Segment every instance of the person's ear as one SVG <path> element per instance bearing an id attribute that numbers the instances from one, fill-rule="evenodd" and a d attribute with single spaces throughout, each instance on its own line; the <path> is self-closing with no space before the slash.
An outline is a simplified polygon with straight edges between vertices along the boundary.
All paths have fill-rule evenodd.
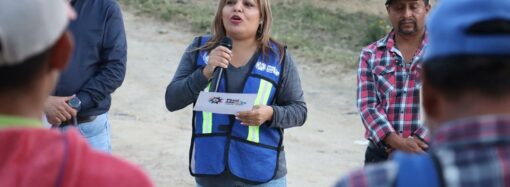
<path id="1" fill-rule="evenodd" d="M 425 114 L 428 118 L 435 119 L 439 118 L 442 111 L 441 110 L 440 104 L 441 100 L 440 97 L 441 97 L 439 92 L 432 86 L 430 84 L 427 80 L 426 76 L 422 71 L 422 86 L 421 90 L 422 98 L 422 103 L 423 109 Z"/>
<path id="2" fill-rule="evenodd" d="M 426 4 L 426 13 L 430 13 L 429 12 L 431 9 L 432 8 L 430 2 L 427 6 Z"/>
<path id="3" fill-rule="evenodd" d="M 68 64 L 74 48 L 74 44 L 70 33 L 69 32 L 65 32 L 57 41 L 50 53 L 49 61 L 50 69 L 56 69 L 60 71 L 67 67 Z"/>

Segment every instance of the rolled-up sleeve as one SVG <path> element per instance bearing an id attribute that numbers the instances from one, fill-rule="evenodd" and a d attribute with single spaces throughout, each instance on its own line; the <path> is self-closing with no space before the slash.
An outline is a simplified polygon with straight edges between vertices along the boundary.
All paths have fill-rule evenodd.
<path id="1" fill-rule="evenodd" d="M 423 126 L 419 126 L 419 128 L 415 131 L 412 133 L 416 136 L 417 136 L 426 142 L 430 142 L 430 138 L 428 133 L 429 133 L 427 128 L 425 127 L 427 126 L 421 125 Z"/>
<path id="2" fill-rule="evenodd" d="M 357 76 L 357 82 L 358 86 L 357 91 L 357 106 L 361 116 L 363 123 L 367 130 L 367 138 L 377 143 L 383 140 L 390 133 L 395 131 L 392 125 L 388 120 L 386 113 L 384 109 L 381 105 L 379 100 L 377 97 L 377 90 L 374 77 L 370 63 L 373 58 L 372 52 L 367 51 L 362 51 L 359 60 L 359 66 Z"/>

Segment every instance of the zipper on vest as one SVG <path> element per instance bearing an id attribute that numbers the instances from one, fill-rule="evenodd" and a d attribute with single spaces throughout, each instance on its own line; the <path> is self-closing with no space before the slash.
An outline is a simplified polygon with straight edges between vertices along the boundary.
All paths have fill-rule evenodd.
<path id="1" fill-rule="evenodd" d="M 225 160 L 225 171 L 229 171 L 227 172 L 231 173 L 229 165 L 229 154 L 230 146 L 232 139 L 232 131 L 235 118 L 236 117 L 232 116 L 233 115 L 229 116 L 230 122 L 231 125 L 229 127 L 227 133 L 227 137 L 225 149 L 225 156 L 224 154 Z"/>
<path id="2" fill-rule="evenodd" d="M 229 117 L 229 127 L 228 127 L 226 135 L 227 137 L 225 148 L 225 156 L 224 154 L 225 160 L 225 164 L 224 162 L 225 168 L 225 172 L 227 172 L 231 173 L 229 165 L 229 153 L 232 136 L 232 131 L 235 120 L 235 116 L 231 115 Z M 224 75 L 224 84 L 225 92 L 228 93 L 229 93 L 228 84 L 228 71 L 225 71 L 223 77 Z M 221 81 L 221 77 L 219 77 L 220 79 Z"/>

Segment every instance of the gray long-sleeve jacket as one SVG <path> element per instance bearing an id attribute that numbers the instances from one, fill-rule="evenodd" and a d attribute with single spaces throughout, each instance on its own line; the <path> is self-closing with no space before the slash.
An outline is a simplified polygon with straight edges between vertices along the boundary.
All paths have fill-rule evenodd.
<path id="1" fill-rule="evenodd" d="M 277 94 L 276 105 L 272 105 L 274 112 L 273 117 L 270 123 L 269 127 L 282 129 L 300 126 L 304 125 L 307 115 L 307 109 L 304 100 L 302 87 L 297 68 L 293 61 L 291 55 L 287 52 L 283 69 L 282 85 Z M 196 46 L 196 39 L 187 48 L 181 60 L 173 79 L 167 88 L 165 98 L 166 106 L 169 111 L 175 111 L 183 108 L 194 102 L 198 97 L 199 93 L 206 88 L 209 82 L 202 72 L 202 69 L 195 67 L 195 52 L 192 51 Z M 246 65 L 238 68 L 230 66 L 226 69 L 228 86 L 229 90 L 236 93 L 242 92 L 244 84 L 243 79 L 249 72 L 251 64 L 256 63 L 258 55 L 258 51 Z M 283 177 L 286 173 L 285 158 L 285 152 L 281 150 L 277 174 L 275 178 Z M 209 178 L 202 177 L 198 177 L 196 182 L 207 184 Z M 232 180 L 224 185 L 234 184 Z M 215 183 L 219 182 L 216 179 Z"/>

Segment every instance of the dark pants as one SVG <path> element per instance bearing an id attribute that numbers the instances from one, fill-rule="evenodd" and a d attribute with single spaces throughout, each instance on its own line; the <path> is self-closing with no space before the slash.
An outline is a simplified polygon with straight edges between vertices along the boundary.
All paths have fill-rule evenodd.
<path id="1" fill-rule="evenodd" d="M 374 143 L 370 142 L 366 150 L 365 155 L 365 166 L 369 164 L 377 163 L 382 162 L 388 160 L 388 154 L 385 149 L 379 146 L 376 146 Z"/>

